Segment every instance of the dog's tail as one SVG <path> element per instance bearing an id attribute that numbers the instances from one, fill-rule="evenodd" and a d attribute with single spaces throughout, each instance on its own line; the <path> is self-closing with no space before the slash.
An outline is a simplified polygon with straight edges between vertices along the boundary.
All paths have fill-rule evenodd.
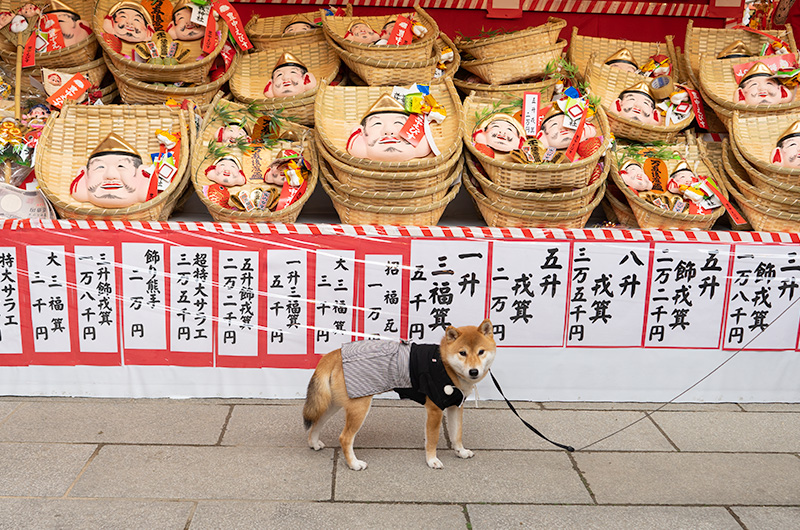
<path id="1" fill-rule="evenodd" d="M 303 416 L 304 426 L 307 431 L 312 425 L 312 424 L 319 420 L 331 405 L 332 396 L 330 380 L 330 372 L 321 370 L 317 368 L 308 384 L 306 400 L 303 410 Z"/>

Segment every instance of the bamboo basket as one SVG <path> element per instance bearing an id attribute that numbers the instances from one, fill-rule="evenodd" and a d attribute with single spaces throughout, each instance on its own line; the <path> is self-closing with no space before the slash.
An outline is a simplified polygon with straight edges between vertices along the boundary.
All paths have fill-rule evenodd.
<path id="1" fill-rule="evenodd" d="M 239 59 L 238 53 L 227 71 L 216 80 L 194 86 L 182 87 L 171 85 L 159 85 L 138 80 L 123 74 L 116 68 L 113 62 L 108 62 L 108 67 L 115 79 L 122 99 L 127 104 L 164 104 L 167 99 L 173 98 L 179 101 L 190 99 L 199 105 L 209 103 L 220 89 L 231 77 Z"/>
<path id="2" fill-rule="evenodd" d="M 435 71 L 440 58 L 440 50 L 438 45 L 434 45 L 430 50 L 426 59 L 422 60 L 413 60 L 398 59 L 388 55 L 384 58 L 369 56 L 363 56 L 340 47 L 333 41 L 329 39 L 328 44 L 346 65 L 370 86 L 395 85 L 409 85 L 415 83 L 429 83 L 434 80 Z"/>
<path id="3" fill-rule="evenodd" d="M 467 190 L 470 194 L 478 210 L 488 226 L 493 227 L 520 227 L 543 228 L 579 229 L 585 227 L 595 208 L 600 204 L 605 192 L 605 181 L 595 193 L 591 202 L 585 207 L 568 212 L 558 211 L 536 211 L 516 208 L 492 201 L 478 189 L 470 177 L 463 179 Z"/>
<path id="4" fill-rule="evenodd" d="M 604 199 L 601 203 L 601 205 L 608 221 L 613 223 L 617 223 L 632 228 L 638 228 L 638 224 L 635 215 L 625 199 L 621 200 L 616 197 L 614 190 L 621 193 L 613 182 L 608 182 Z"/>
<path id="5" fill-rule="evenodd" d="M 740 114 L 738 111 L 734 111 L 732 119 L 732 133 L 735 145 L 744 157 L 754 166 L 769 177 L 781 182 L 794 185 L 800 183 L 800 168 L 788 168 L 771 163 L 771 152 L 775 147 L 779 136 L 794 122 L 800 120 L 800 111 L 793 114 L 767 115 Z"/>
<path id="6" fill-rule="evenodd" d="M 496 184 L 483 175 L 475 162 L 474 157 L 467 153 L 467 166 L 471 175 L 475 178 L 484 194 L 493 204 L 524 210 L 543 212 L 571 212 L 586 207 L 595 197 L 597 189 L 605 183 L 609 170 L 609 165 L 605 164 L 601 176 L 591 184 L 575 190 L 544 192 L 538 192 L 515 190 Z"/>
<path id="7" fill-rule="evenodd" d="M 35 62 L 37 67 L 61 70 L 81 66 L 94 60 L 97 56 L 98 40 L 93 32 L 86 39 L 76 44 L 54 51 L 35 54 Z M 90 26 L 94 8 L 94 0 L 73 0 L 68 3 L 80 16 L 85 23 Z M 16 46 L 0 36 L 0 57 L 9 64 L 16 64 Z M 0 11 L 13 11 L 25 4 L 30 0 L 1 0 L 0 5 Z M 47 6 L 50 2 L 32 2 L 41 6 Z"/>
<path id="8" fill-rule="evenodd" d="M 733 72 L 733 66 L 753 61 L 757 61 L 760 57 L 725 59 L 721 60 L 711 56 L 703 56 L 700 61 L 701 66 L 699 76 L 700 86 L 704 99 L 721 118 L 724 124 L 729 127 L 733 111 L 738 111 L 742 114 L 780 114 L 797 113 L 800 108 L 800 98 L 797 93 L 794 100 L 786 103 L 754 106 L 734 101 L 734 93 L 738 87 Z"/>
<path id="9" fill-rule="evenodd" d="M 440 32 L 437 24 L 418 4 L 414 8 L 416 12 L 415 20 L 425 26 L 429 31 L 423 37 L 405 45 L 378 45 L 357 43 L 346 40 L 344 36 L 352 22 L 356 20 L 362 20 L 379 33 L 386 21 L 388 16 L 378 16 L 356 17 L 351 16 L 341 17 L 322 16 L 323 30 L 328 41 L 357 57 L 367 60 L 386 60 L 398 62 L 424 62 L 430 57 L 434 43 Z M 400 13 L 406 15 L 410 13 Z"/>
<path id="10" fill-rule="evenodd" d="M 414 192 L 438 186 L 448 178 L 461 155 L 461 145 L 451 158 L 439 165 L 425 170 L 395 171 L 367 170 L 354 167 L 340 161 L 330 154 L 318 138 L 318 152 L 332 170 L 337 181 L 352 187 L 381 192 Z"/>
<path id="11" fill-rule="evenodd" d="M 461 176 L 464 162 L 462 156 L 454 157 L 457 163 L 442 181 L 432 186 L 412 191 L 395 191 L 377 190 L 370 188 L 365 188 L 343 183 L 329 172 L 326 173 L 332 178 L 327 179 L 327 183 L 336 193 L 353 201 L 375 206 L 400 207 L 413 207 L 424 206 L 437 203 L 445 197 L 457 179 Z"/>
<path id="12" fill-rule="evenodd" d="M 112 7 L 116 4 L 118 0 L 97 0 L 92 21 L 92 27 L 104 52 L 105 59 L 112 64 L 120 74 L 137 80 L 151 83 L 182 82 L 200 84 L 204 84 L 216 58 L 220 53 L 228 37 L 229 29 L 223 18 L 217 21 L 218 30 L 221 31 L 221 36 L 216 47 L 212 52 L 201 59 L 177 65 L 159 65 L 136 62 L 113 50 L 103 37 L 103 21 Z"/>
<path id="13" fill-rule="evenodd" d="M 736 163 L 731 165 L 734 167 L 741 167 L 743 171 L 747 174 L 751 183 L 757 188 L 771 194 L 793 200 L 797 199 L 800 200 L 800 184 L 793 184 L 772 178 L 757 169 L 748 161 L 744 158 L 735 144 L 728 140 L 727 147 Z"/>
<path id="14" fill-rule="evenodd" d="M 412 226 L 436 226 L 446 207 L 456 196 L 460 188 L 460 181 L 456 183 L 444 198 L 432 203 L 421 206 L 381 206 L 368 204 L 348 197 L 337 192 L 327 181 L 333 178 L 326 164 L 322 164 L 322 176 L 321 183 L 325 191 L 330 197 L 342 223 L 347 224 L 366 224 Z"/>
<path id="15" fill-rule="evenodd" d="M 311 171 L 307 183 L 307 190 L 295 202 L 283 209 L 275 211 L 263 210 L 242 211 L 226 208 L 208 199 L 203 192 L 203 185 L 211 182 L 205 177 L 204 170 L 214 161 L 207 158 L 206 145 L 214 138 L 219 127 L 224 123 L 217 113 L 217 104 L 223 104 L 233 111 L 245 109 L 241 103 L 229 101 L 223 102 L 219 93 L 209 106 L 203 120 L 203 126 L 193 147 L 190 167 L 191 181 L 196 193 L 215 221 L 222 222 L 247 222 L 292 223 L 296 221 L 303 207 L 313 193 L 319 179 L 319 162 L 313 140 L 313 132 L 308 128 L 288 122 L 285 127 L 294 131 L 300 136 L 303 147 L 303 156 L 311 161 Z"/>
<path id="16" fill-rule="evenodd" d="M 622 192 L 635 216 L 638 226 L 645 229 L 695 230 L 693 229 L 710 230 L 718 219 L 726 212 L 722 205 L 709 214 L 695 214 L 675 212 L 662 209 L 640 198 L 637 193 L 630 189 L 621 178 L 615 157 L 609 156 L 613 181 Z M 698 145 L 680 145 L 678 150 L 687 154 L 686 159 L 693 162 L 698 161 L 702 163 L 699 173 L 711 177 L 720 187 L 723 193 L 727 198 L 727 192 L 719 174 L 705 156 L 702 141 L 697 140 Z"/>
<path id="17" fill-rule="evenodd" d="M 324 32 L 321 26 L 302 33 L 286 35 L 282 34 L 287 25 L 292 22 L 296 15 L 304 15 L 312 25 L 315 18 L 324 18 L 324 10 L 318 10 L 295 14 L 289 14 L 271 17 L 261 17 L 254 15 L 245 26 L 245 30 L 256 51 L 265 51 L 275 48 L 287 49 L 291 50 L 300 45 L 313 44 L 322 44 L 325 40 Z M 346 16 L 352 16 L 352 4 L 345 4 Z"/>
<path id="18" fill-rule="evenodd" d="M 547 47 L 556 44 L 560 33 L 567 23 L 564 19 L 549 16 L 547 22 L 538 26 L 490 37 L 485 37 L 472 40 L 467 40 L 457 37 L 455 43 L 459 50 L 464 52 L 479 60 L 495 58 L 506 55 L 509 48 L 523 50 Z"/>
<path id="19" fill-rule="evenodd" d="M 324 148 L 338 160 L 356 168 L 377 171 L 416 171 L 433 168 L 447 162 L 460 148 L 463 124 L 461 104 L 451 80 L 447 77 L 444 83 L 430 86 L 430 93 L 446 110 L 447 117 L 442 124 L 432 126 L 432 135 L 440 151 L 440 155 L 400 162 L 383 162 L 352 156 L 346 150 L 347 142 L 354 128 L 360 122 L 362 117 L 380 96 L 392 91 L 384 87 L 332 87 L 322 84 L 318 91 L 315 104 L 315 120 L 318 137 Z"/>
<path id="20" fill-rule="evenodd" d="M 769 43 L 770 39 L 758 34 L 743 30 L 694 27 L 693 20 L 690 19 L 687 24 L 684 46 L 684 58 L 685 66 L 684 71 L 695 87 L 700 86 L 699 80 L 700 60 L 701 56 L 716 58 L 720 52 L 737 40 L 741 40 L 749 50 L 755 53 L 765 43 Z M 796 45 L 791 26 L 787 24 L 784 30 L 763 31 L 788 43 L 791 52 L 796 53 Z"/>
<path id="21" fill-rule="evenodd" d="M 581 74 L 585 72 L 594 55 L 594 61 L 603 64 L 607 58 L 624 48 L 630 51 L 639 66 L 643 66 L 651 56 L 660 53 L 669 56 L 673 71 L 672 77 L 676 80 L 682 79 L 679 66 L 681 61 L 677 54 L 673 41 L 674 37 L 668 34 L 665 38 L 666 42 L 648 42 L 579 35 L 577 27 L 573 26 L 568 53 L 568 60 L 577 67 Z"/>
<path id="22" fill-rule="evenodd" d="M 470 95 L 463 103 L 463 140 L 468 150 L 481 165 L 491 180 L 498 185 L 515 190 L 542 190 L 556 188 L 581 188 L 587 186 L 595 167 L 603 154 L 611 144 L 612 139 L 605 113 L 600 108 L 596 114 L 595 123 L 603 137 L 602 147 L 589 157 L 571 163 L 559 164 L 526 164 L 491 158 L 475 148 L 472 141 L 472 134 L 476 126 L 476 115 L 484 109 L 493 105 L 497 100 Z"/>
<path id="23" fill-rule="evenodd" d="M 191 136 L 191 128 L 186 124 L 194 121 L 193 113 L 171 109 L 165 106 L 104 105 L 100 106 L 76 105 L 69 103 L 60 111 L 52 113 L 43 129 L 36 152 L 36 168 L 39 185 L 60 216 L 69 219 L 95 219 L 151 221 L 166 221 L 188 183 Z M 156 129 L 173 130 L 177 128 L 183 140 L 176 174 L 168 188 L 149 201 L 125 208 L 103 208 L 75 200 L 70 194 L 70 186 L 81 168 L 85 165 L 90 154 L 103 138 L 111 132 L 116 132 L 132 144 L 143 157 L 159 150 L 159 144 L 155 134 Z M 146 135 L 142 132 L 149 131 L 153 134 Z"/>
<path id="24" fill-rule="evenodd" d="M 80 66 L 55 69 L 59 72 L 73 74 L 80 72 L 95 86 L 100 86 L 108 70 L 105 60 L 102 57 Z M 22 84 L 22 90 L 32 90 L 33 88 L 29 78 L 32 77 L 37 81 L 41 83 L 43 78 L 42 67 L 38 65 L 31 68 L 23 69 Z"/>
<path id="25" fill-rule="evenodd" d="M 316 77 L 318 86 L 324 82 L 329 83 L 335 78 L 339 71 L 340 62 L 338 57 L 330 47 L 324 44 L 316 43 L 312 44 L 301 44 L 289 49 L 280 48 L 244 55 L 235 68 L 230 83 L 230 89 L 236 99 L 248 103 L 258 103 L 267 111 L 283 108 L 285 115 L 294 118 L 303 125 L 314 125 L 314 103 L 318 87 L 294 96 L 268 98 L 264 96 L 264 90 L 271 77 L 274 66 L 285 51 L 290 52 L 306 65 L 309 71 Z"/>
<path id="26" fill-rule="evenodd" d="M 723 184 L 732 197 L 741 208 L 745 217 L 754 230 L 766 232 L 786 232 L 791 233 L 800 231 L 800 215 L 796 214 L 792 214 L 766 207 L 755 201 L 749 199 L 745 196 L 732 184 L 730 180 L 724 180 Z"/>
<path id="27" fill-rule="evenodd" d="M 793 197 L 775 193 L 761 189 L 754 185 L 744 167 L 740 165 L 730 148 L 727 138 L 723 144 L 723 156 L 722 165 L 730 181 L 747 200 L 760 206 L 767 211 L 771 210 L 800 216 L 800 197 L 796 196 Z"/>
<path id="28" fill-rule="evenodd" d="M 461 67 L 474 74 L 492 85 L 499 85 L 512 83 L 538 75 L 542 75 L 546 73 L 548 62 L 558 61 L 568 41 L 562 39 L 556 42 L 555 44 L 491 58 L 478 60 L 462 60 Z"/>
<path id="29" fill-rule="evenodd" d="M 685 119 L 678 123 L 670 124 L 669 126 L 659 125 L 642 124 L 614 114 L 609 110 L 621 92 L 642 81 L 641 76 L 592 61 L 586 69 L 586 82 L 590 85 L 592 93 L 600 97 L 603 108 L 607 113 L 611 131 L 616 137 L 625 138 L 645 143 L 656 142 L 673 143 L 681 131 L 691 125 L 694 118 L 693 112 Z"/>
<path id="30" fill-rule="evenodd" d="M 554 78 L 535 82 L 525 83 L 517 83 L 502 85 L 491 85 L 483 83 L 475 83 L 456 77 L 453 80 L 455 86 L 467 97 L 474 92 L 476 96 L 489 99 L 522 97 L 525 92 L 537 92 L 541 94 L 543 101 L 551 101 L 555 86 L 559 80 Z"/>

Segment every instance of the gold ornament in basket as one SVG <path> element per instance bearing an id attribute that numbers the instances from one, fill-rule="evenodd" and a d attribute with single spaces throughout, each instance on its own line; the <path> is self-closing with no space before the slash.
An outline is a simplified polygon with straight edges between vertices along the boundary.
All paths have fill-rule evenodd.
<path id="1" fill-rule="evenodd" d="M 267 111 L 284 108 L 284 115 L 296 119 L 298 123 L 309 126 L 314 124 L 314 102 L 319 83 L 323 82 L 330 83 L 339 73 L 339 58 L 326 44 L 296 44 L 291 48 L 276 48 L 244 55 L 237 66 L 230 82 L 231 91 L 238 101 L 249 103 L 257 103 Z M 286 89 L 278 89 L 282 69 L 291 68 L 294 64 L 294 70 L 290 74 L 294 77 L 285 79 Z M 269 85 L 271 89 L 271 96 L 266 96 L 265 91 Z M 288 91 L 288 95 L 280 94 Z M 302 76 L 303 70 L 307 76 Z M 309 82 L 313 77 L 313 83 Z"/>
<path id="2" fill-rule="evenodd" d="M 429 129 L 431 137 L 439 151 L 438 155 L 402 161 L 382 161 L 352 155 L 348 150 L 354 131 L 368 112 L 382 96 L 391 93 L 392 89 L 387 87 L 333 87 L 323 84 L 318 91 L 315 106 L 315 122 L 319 141 L 330 154 L 347 165 L 362 169 L 380 171 L 417 171 L 440 166 L 452 158 L 461 148 L 462 123 L 461 118 L 461 106 L 451 79 L 447 78 L 444 83 L 430 86 L 430 94 L 443 109 L 446 117 L 441 123 L 431 123 Z"/>
<path id="3" fill-rule="evenodd" d="M 249 222 L 294 223 L 314 189 L 318 179 L 318 163 L 312 130 L 287 121 L 278 112 L 266 111 L 257 105 L 225 101 L 218 96 L 211 104 L 204 120 L 204 124 L 193 150 L 191 165 L 191 179 L 196 193 L 216 221 Z M 291 167 L 297 170 L 290 176 L 283 172 Z M 298 177 L 297 182 L 290 182 L 293 177 Z"/>
<path id="4" fill-rule="evenodd" d="M 113 65 L 119 76 L 124 76 L 148 83 L 173 83 L 178 82 L 200 84 L 207 84 L 210 70 L 226 44 L 229 30 L 226 22 L 221 18 L 216 20 L 213 12 L 208 16 L 209 24 L 213 19 L 217 29 L 216 44 L 211 52 L 205 53 L 202 48 L 204 39 L 187 41 L 178 41 L 178 52 L 173 53 L 174 42 L 168 43 L 167 27 L 159 28 L 155 26 L 152 18 L 142 5 L 130 0 L 98 0 L 92 21 L 93 28 L 108 61 Z M 155 59 L 148 62 L 138 62 L 132 59 L 134 52 L 145 57 Z M 141 51 L 143 47 L 150 52 Z M 170 49 L 159 49 L 166 46 Z"/>
<path id="5" fill-rule="evenodd" d="M 621 174 L 620 162 L 615 155 L 609 156 L 611 164 L 611 176 L 618 189 L 622 191 L 636 218 L 638 226 L 643 229 L 675 229 L 679 230 L 696 229 L 710 230 L 714 224 L 725 212 L 724 206 L 719 206 L 705 214 L 698 208 L 697 213 L 689 213 L 677 200 L 687 202 L 688 198 L 681 198 L 666 191 L 674 188 L 671 179 L 677 182 L 683 172 L 711 179 L 726 198 L 727 192 L 720 177 L 707 157 L 702 141 L 691 138 L 690 142 L 685 144 L 661 145 L 653 149 L 662 153 L 670 152 L 672 156 L 663 158 L 649 158 L 654 155 L 643 154 L 648 159 L 640 164 L 650 164 L 662 170 L 655 171 L 661 175 L 654 183 L 652 190 L 637 192 L 630 188 Z M 674 212 L 673 208 L 682 210 Z M 695 207 L 690 210 L 695 212 Z"/>
<path id="6" fill-rule="evenodd" d="M 471 95 L 463 103 L 464 112 L 463 139 L 465 145 L 486 172 L 492 182 L 513 190 L 547 190 L 555 188 L 582 188 L 588 185 L 598 163 L 612 141 L 608 121 L 603 111 L 598 108 L 593 119 L 598 137 L 602 136 L 602 144 L 598 138 L 599 147 L 589 155 L 573 162 L 559 163 L 521 163 L 507 157 L 491 157 L 482 149 L 476 147 L 473 136 L 481 122 L 490 117 L 500 108 L 507 106 L 515 107 L 513 101 L 504 99 L 488 98 Z M 522 111 L 520 106 L 516 112 Z"/>
<path id="7" fill-rule="evenodd" d="M 60 216 L 70 219 L 101 219 L 166 221 L 187 186 L 191 139 L 189 123 L 194 123 L 193 114 L 165 107 L 114 105 L 89 106 L 68 104 L 59 112 L 54 112 L 48 120 L 41 135 L 36 153 L 37 177 L 41 188 Z M 174 132 L 180 134 L 179 153 L 174 161 L 175 172 L 164 189 L 147 201 L 125 207 L 107 208 L 76 199 L 72 193 L 79 186 L 80 171 L 92 154 L 104 149 L 113 152 L 106 141 L 111 133 L 125 141 L 112 144 L 129 146 L 119 151 L 135 151 L 144 161 L 149 162 L 151 153 L 160 153 L 162 142 L 157 135 L 158 130 L 162 136 Z"/>

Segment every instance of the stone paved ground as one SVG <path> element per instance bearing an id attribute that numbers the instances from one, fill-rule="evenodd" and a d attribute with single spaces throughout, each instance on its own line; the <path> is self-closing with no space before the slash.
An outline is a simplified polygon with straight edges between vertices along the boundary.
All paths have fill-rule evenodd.
<path id="1" fill-rule="evenodd" d="M 471 460 L 457 459 L 445 435 L 439 443 L 444 470 L 430 470 L 424 463 L 424 407 L 391 400 L 378 400 L 356 441 L 357 455 L 370 463 L 366 471 L 354 472 L 346 468 L 336 440 L 344 418 L 337 415 L 322 433 L 328 447 L 317 453 L 307 447 L 301 421 L 302 402 L 291 400 L 123 400 L 7 397 L 0 401 L 0 529 L 164 529 L 249 528 L 266 529 L 347 528 L 504 529 L 511 528 L 574 529 L 800 529 L 800 404 L 676 404 L 649 416 L 619 434 L 571 455 L 543 442 L 524 427 L 501 402 L 486 402 L 476 409 L 470 400 L 465 411 L 465 445 L 477 453 Z M 524 418 L 555 440 L 581 448 L 643 417 L 649 405 L 621 403 L 516 403 Z"/>

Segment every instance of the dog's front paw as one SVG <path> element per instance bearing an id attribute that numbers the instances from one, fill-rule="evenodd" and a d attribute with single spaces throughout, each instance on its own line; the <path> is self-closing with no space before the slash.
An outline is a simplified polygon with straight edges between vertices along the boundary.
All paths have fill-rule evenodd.
<path id="1" fill-rule="evenodd" d="M 427 464 L 430 468 L 435 469 L 441 469 L 444 467 L 443 464 L 438 458 L 434 457 L 427 460 Z"/>
<path id="2" fill-rule="evenodd" d="M 316 442 L 312 442 L 309 444 L 311 448 L 317 451 L 321 450 L 326 447 L 324 443 L 322 441 L 318 440 Z"/>
<path id="3" fill-rule="evenodd" d="M 367 468 L 367 463 L 364 461 L 355 459 L 352 463 L 348 462 L 348 467 L 353 470 L 358 471 L 363 470 Z"/>
<path id="4" fill-rule="evenodd" d="M 466 459 L 471 458 L 474 456 L 474 452 L 470 450 L 462 448 L 461 449 L 457 449 L 455 450 L 456 454 L 459 458 Z"/>

